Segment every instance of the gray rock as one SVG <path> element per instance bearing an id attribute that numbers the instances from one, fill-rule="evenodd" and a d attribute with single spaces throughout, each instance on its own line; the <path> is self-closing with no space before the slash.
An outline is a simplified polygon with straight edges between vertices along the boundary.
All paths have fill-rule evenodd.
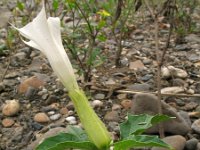
<path id="1" fill-rule="evenodd" d="M 49 82 L 50 80 L 50 76 L 49 76 L 45 74 L 37 73 L 32 74 L 37 77 L 39 79 L 45 82 Z"/>
<path id="2" fill-rule="evenodd" d="M 196 133 L 200 134 L 200 119 L 196 120 L 195 120 L 192 125 L 191 127 Z"/>
<path id="3" fill-rule="evenodd" d="M 193 138 L 187 141 L 186 142 L 185 146 L 185 150 L 196 150 L 198 142 L 199 141 L 195 138 Z"/>
<path id="4" fill-rule="evenodd" d="M 147 74 L 139 79 L 141 79 L 141 80 L 145 82 L 151 79 L 153 76 L 152 74 Z"/>
<path id="5" fill-rule="evenodd" d="M 52 95 L 50 96 L 49 96 L 47 100 L 45 102 L 46 105 L 49 105 L 53 103 L 58 102 L 58 99 L 60 99 L 56 96 Z"/>
<path id="6" fill-rule="evenodd" d="M 77 124 L 76 118 L 73 116 L 69 116 L 68 118 L 67 116 L 65 120 L 68 122 L 69 122 L 69 124 L 73 125 Z"/>
<path id="7" fill-rule="evenodd" d="M 109 113 L 108 111 L 104 117 L 105 120 L 108 121 L 114 121 L 118 122 L 120 118 L 119 119 L 119 115 L 117 111 L 110 111 Z"/>
<path id="8" fill-rule="evenodd" d="M 184 86 L 186 83 L 184 80 L 177 78 L 173 79 L 172 80 L 172 86 Z"/>
<path id="9" fill-rule="evenodd" d="M 109 122 L 108 125 L 109 128 L 111 128 L 111 131 L 119 132 L 120 131 L 119 124 L 116 122 Z"/>
<path id="10" fill-rule="evenodd" d="M 200 60 L 200 55 L 195 53 L 192 53 L 187 55 L 188 60 L 192 62 L 196 62 Z"/>
<path id="11" fill-rule="evenodd" d="M 27 54 L 24 52 L 20 52 L 16 53 L 13 57 L 12 55 L 11 62 L 11 66 L 16 67 L 21 66 L 25 66 L 31 63 L 31 59 L 27 58 Z"/>
<path id="12" fill-rule="evenodd" d="M 98 100 L 101 100 L 105 98 L 105 94 L 101 93 L 99 93 L 95 95 L 94 98 Z"/>
<path id="13" fill-rule="evenodd" d="M 180 99 L 176 99 L 176 104 L 179 106 L 184 106 L 185 104 L 185 102 L 184 101 Z"/>
<path id="14" fill-rule="evenodd" d="M 186 78 L 188 75 L 186 71 L 182 69 L 174 67 L 175 66 L 169 66 L 165 67 L 162 67 L 161 72 L 163 78 L 175 77 L 180 78 Z"/>
<path id="15" fill-rule="evenodd" d="M 51 129 L 47 132 L 44 134 L 40 136 L 37 136 L 37 139 L 33 142 L 27 146 L 26 150 L 32 150 L 36 148 L 43 140 L 49 137 L 54 136 L 60 133 L 66 133 L 67 132 L 66 128 L 58 127 Z"/>
<path id="16" fill-rule="evenodd" d="M 170 145 L 175 149 L 173 150 L 183 150 L 186 143 L 186 140 L 183 136 L 177 135 L 173 136 L 170 136 L 163 138 L 163 141 Z M 150 150 L 167 150 L 169 149 L 163 148 L 154 147 Z"/>
<path id="17" fill-rule="evenodd" d="M 34 95 L 36 95 L 37 91 L 37 89 L 33 87 L 29 86 L 31 87 L 28 87 L 28 88 L 25 94 L 24 94 L 26 98 L 33 99 Z"/>
<path id="18" fill-rule="evenodd" d="M 148 59 L 144 59 L 143 62 L 144 65 L 148 65 L 152 63 L 152 60 L 147 58 Z"/>
<path id="19" fill-rule="evenodd" d="M 123 66 L 128 66 L 129 62 L 128 58 L 124 57 L 121 59 L 120 60 L 120 64 Z"/>
<path id="20" fill-rule="evenodd" d="M 190 131 L 190 128 L 182 116 L 181 116 L 170 106 L 164 102 L 162 102 L 162 108 L 163 114 L 173 117 L 177 117 L 174 119 L 172 119 L 163 123 L 164 128 L 165 132 L 173 134 L 185 135 L 186 134 Z M 131 111 L 134 114 L 144 114 L 144 113 L 152 115 L 158 114 L 158 101 L 157 97 L 151 94 L 136 94 L 133 100 L 133 103 Z M 147 130 L 147 133 L 158 133 L 158 125 L 157 125 Z"/>
<path id="21" fill-rule="evenodd" d="M 189 126 L 193 125 L 192 124 L 189 116 L 187 112 L 183 111 L 181 111 L 177 113 L 185 120 L 185 121 L 188 125 Z"/>
<path id="22" fill-rule="evenodd" d="M 59 119 L 60 119 L 61 115 L 62 114 L 55 114 L 49 117 L 51 121 L 52 120 L 55 121 Z"/>
<path id="23" fill-rule="evenodd" d="M 180 44 L 182 45 L 178 45 L 174 48 L 177 50 L 181 51 L 185 51 L 190 50 L 190 46 L 189 48 L 187 44 Z"/>
<path id="24" fill-rule="evenodd" d="M 121 44 L 125 47 L 131 47 L 133 43 L 126 41 L 122 41 L 122 43 Z"/>
<path id="25" fill-rule="evenodd" d="M 190 34 L 186 36 L 185 39 L 185 40 L 189 42 L 193 42 L 200 43 L 200 37 L 198 35 L 194 34 Z"/>
<path id="26" fill-rule="evenodd" d="M 200 141 L 197 145 L 197 146 L 196 150 L 200 150 Z"/>
<path id="27" fill-rule="evenodd" d="M 99 100 L 95 100 L 91 102 L 92 107 L 95 108 L 103 107 L 103 102 Z"/>
<path id="28" fill-rule="evenodd" d="M 142 35 L 137 35 L 139 36 L 135 36 L 134 39 L 140 41 L 144 40 L 144 36 Z"/>
<path id="29" fill-rule="evenodd" d="M 19 76 L 19 73 L 17 72 L 12 72 L 8 74 L 5 76 L 5 79 L 10 79 L 15 78 Z"/>
<path id="30" fill-rule="evenodd" d="M 129 87 L 126 89 L 130 90 L 141 91 L 150 91 L 151 87 L 152 86 L 146 83 L 142 83 L 144 84 L 135 84 L 128 86 Z"/>

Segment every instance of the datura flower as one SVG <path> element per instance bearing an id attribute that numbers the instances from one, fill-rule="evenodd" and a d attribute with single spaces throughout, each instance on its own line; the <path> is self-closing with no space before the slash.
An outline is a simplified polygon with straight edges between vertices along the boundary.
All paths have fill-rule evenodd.
<path id="1" fill-rule="evenodd" d="M 52 17 L 46 18 L 46 14 L 44 6 L 36 18 L 25 26 L 21 28 L 13 27 L 18 30 L 20 34 L 28 40 L 23 42 L 28 45 L 41 51 L 48 59 L 52 68 L 57 76 L 69 92 L 69 96 L 72 100 L 75 108 L 77 112 L 89 138 L 99 149 L 107 149 L 111 141 L 110 135 L 102 121 L 99 118 L 91 107 L 89 103 L 87 98 L 84 93 L 79 87 L 76 80 L 72 66 L 62 44 L 61 34 L 60 27 L 60 19 L 57 17 Z"/>

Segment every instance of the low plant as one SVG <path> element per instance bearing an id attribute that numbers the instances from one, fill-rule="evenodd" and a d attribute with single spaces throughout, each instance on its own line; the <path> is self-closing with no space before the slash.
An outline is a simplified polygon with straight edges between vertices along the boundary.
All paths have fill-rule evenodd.
<path id="1" fill-rule="evenodd" d="M 42 9 L 36 18 L 31 22 L 21 28 L 17 28 L 13 26 L 25 39 L 23 42 L 28 45 L 41 51 L 47 58 L 52 68 L 57 76 L 63 84 L 68 91 L 69 96 L 73 102 L 76 111 L 84 128 L 84 130 L 72 126 L 68 126 L 67 133 L 62 133 L 54 137 L 48 138 L 41 144 L 35 150 L 61 150 L 73 148 L 77 149 L 98 150 L 107 150 L 113 148 L 116 150 L 127 150 L 133 147 L 161 147 L 173 149 L 156 136 L 141 135 L 143 132 L 150 127 L 155 124 L 170 119 L 170 117 L 163 115 L 149 116 L 151 115 L 138 115 L 140 116 L 128 115 L 128 120 L 120 125 L 120 134 L 121 136 L 119 141 L 113 142 L 111 135 L 106 128 L 104 123 L 100 119 L 90 105 L 87 98 L 84 93 L 78 85 L 75 76 L 71 63 L 66 53 L 62 44 L 61 34 L 60 27 L 60 19 L 57 17 L 49 17 L 47 20 L 44 5 Z"/>

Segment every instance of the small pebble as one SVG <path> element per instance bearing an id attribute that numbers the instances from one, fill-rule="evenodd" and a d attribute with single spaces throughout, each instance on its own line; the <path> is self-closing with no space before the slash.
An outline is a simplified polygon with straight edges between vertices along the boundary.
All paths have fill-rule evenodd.
<path id="1" fill-rule="evenodd" d="M 55 111 L 50 111 L 49 110 L 48 115 L 54 115 L 55 113 Z"/>
<path id="2" fill-rule="evenodd" d="M 50 121 L 49 117 L 44 113 L 37 113 L 34 117 L 34 121 L 38 122 L 39 123 L 46 123 Z"/>
<path id="3" fill-rule="evenodd" d="M 119 100 L 125 99 L 127 96 L 127 94 L 118 94 L 117 97 Z"/>
<path id="4" fill-rule="evenodd" d="M 189 94 L 193 95 L 195 92 L 193 89 L 189 89 L 185 92 L 188 94 Z"/>
<path id="5" fill-rule="evenodd" d="M 6 101 L 6 103 L 3 107 L 2 109 L 2 113 L 7 116 L 12 116 L 16 115 L 19 111 L 20 109 L 20 105 L 18 101 L 16 100 L 8 100 L 10 101 Z"/>
<path id="6" fill-rule="evenodd" d="M 74 107 L 73 102 L 70 101 L 67 105 L 68 106 L 66 106 L 68 110 L 74 110 Z"/>
<path id="7" fill-rule="evenodd" d="M 70 110 L 69 109 L 68 114 L 70 116 L 74 114 L 74 111 Z"/>
<path id="8" fill-rule="evenodd" d="M 50 115 L 50 119 L 54 121 L 60 119 L 61 118 L 61 114 L 55 114 L 51 116 Z"/>
<path id="9" fill-rule="evenodd" d="M 69 112 L 67 108 L 61 108 L 60 111 L 60 113 L 64 115 L 68 114 L 68 112 Z"/>
<path id="10" fill-rule="evenodd" d="M 60 106 L 60 104 L 58 103 L 53 103 L 49 106 L 53 108 L 52 109 L 58 110 Z"/>
<path id="11" fill-rule="evenodd" d="M 105 120 L 108 121 L 114 121 L 118 122 L 120 118 L 119 119 L 119 115 L 117 111 L 110 111 L 109 113 L 108 111 L 104 117 Z"/>
<path id="12" fill-rule="evenodd" d="M 105 94 L 99 93 L 94 96 L 95 99 L 99 99 L 100 100 L 105 99 Z"/>
<path id="13" fill-rule="evenodd" d="M 74 116 L 70 116 L 65 119 L 67 122 L 70 122 L 68 123 L 72 125 L 77 124 L 76 118 Z"/>
<path id="14" fill-rule="evenodd" d="M 31 124 L 33 129 L 36 130 L 41 130 L 44 126 L 43 125 L 36 122 L 34 122 Z"/>
<path id="15" fill-rule="evenodd" d="M 130 109 L 132 105 L 132 101 L 130 100 L 123 100 L 121 103 L 122 107 L 125 109 Z"/>
<path id="16" fill-rule="evenodd" d="M 16 122 L 14 120 L 9 118 L 6 118 L 2 120 L 2 125 L 5 127 L 10 127 Z"/>
<path id="17" fill-rule="evenodd" d="M 121 110 L 122 106 L 118 104 L 114 104 L 113 103 L 112 110 Z"/>
<path id="18" fill-rule="evenodd" d="M 93 108 L 103 107 L 101 106 L 103 106 L 103 102 L 99 100 L 94 100 L 94 102 L 93 100 L 91 104 Z"/>
<path id="19" fill-rule="evenodd" d="M 56 101 L 57 103 L 59 98 L 56 96 L 52 95 L 50 96 L 49 96 L 47 100 L 44 102 L 48 105 L 49 105 L 53 103 L 54 103 L 55 105 Z"/>

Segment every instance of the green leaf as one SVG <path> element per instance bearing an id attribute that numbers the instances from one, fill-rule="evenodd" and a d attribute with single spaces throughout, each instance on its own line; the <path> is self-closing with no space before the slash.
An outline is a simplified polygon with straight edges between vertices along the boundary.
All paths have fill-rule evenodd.
<path id="1" fill-rule="evenodd" d="M 59 5 L 59 0 L 53 0 L 52 6 L 53 6 L 54 11 L 56 11 L 58 9 Z"/>
<path id="2" fill-rule="evenodd" d="M 18 6 L 19 10 L 23 11 L 25 6 L 24 3 L 18 1 L 17 4 L 17 8 Z"/>
<path id="3" fill-rule="evenodd" d="M 91 142 L 89 141 L 87 136 L 85 132 L 81 129 L 76 127 L 70 126 L 69 125 L 68 130 L 67 128 L 68 133 L 61 133 L 56 136 L 45 139 L 36 149 L 37 150 L 65 150 L 69 148 L 76 148 L 86 150 L 97 150 L 96 146 Z"/>
<path id="4" fill-rule="evenodd" d="M 102 42 L 105 42 L 107 38 L 106 37 L 104 34 L 99 34 L 97 37 L 98 40 Z"/>
<path id="5" fill-rule="evenodd" d="M 120 131 L 121 139 L 125 139 L 131 135 L 133 134 L 136 135 L 142 134 L 145 130 L 162 121 L 166 121 L 170 119 L 170 117 L 165 115 L 158 115 L 152 116 L 147 114 L 137 115 L 132 115 L 128 114 L 128 120 L 123 123 L 120 124 Z"/>
<path id="6" fill-rule="evenodd" d="M 126 140 L 119 141 L 121 142 L 114 143 L 114 150 L 129 150 L 131 148 L 154 147 L 160 147 L 167 148 L 173 150 L 173 148 L 167 144 L 165 143 L 160 139 L 156 136 L 140 135 L 135 135 L 137 136 L 131 135 L 133 136 L 129 136 Z"/>
<path id="7" fill-rule="evenodd" d="M 107 23 L 103 20 L 100 20 L 98 23 L 98 27 L 97 25 L 98 30 L 99 30 L 105 26 L 106 24 Z"/>

